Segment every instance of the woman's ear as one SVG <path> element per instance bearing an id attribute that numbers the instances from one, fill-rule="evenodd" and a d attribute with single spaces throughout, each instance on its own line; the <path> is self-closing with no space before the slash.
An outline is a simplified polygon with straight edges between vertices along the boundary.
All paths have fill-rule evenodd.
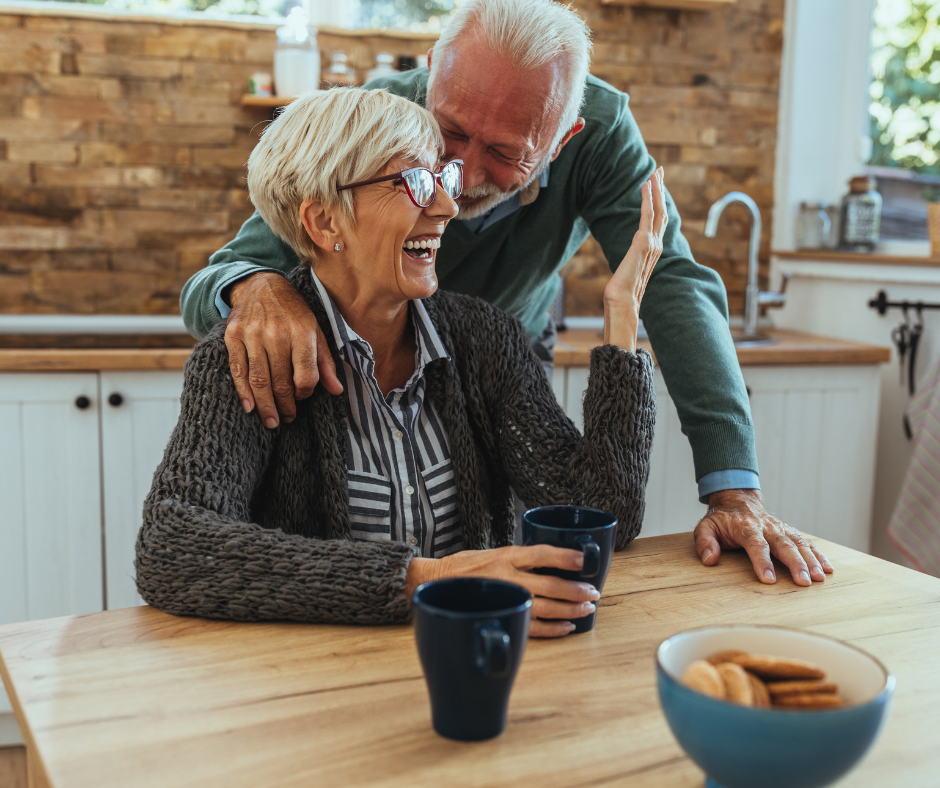
<path id="1" fill-rule="evenodd" d="M 305 200 L 300 207 L 300 219 L 309 237 L 318 248 L 329 251 L 333 251 L 335 244 L 341 242 L 339 230 L 334 212 L 319 200 Z"/>

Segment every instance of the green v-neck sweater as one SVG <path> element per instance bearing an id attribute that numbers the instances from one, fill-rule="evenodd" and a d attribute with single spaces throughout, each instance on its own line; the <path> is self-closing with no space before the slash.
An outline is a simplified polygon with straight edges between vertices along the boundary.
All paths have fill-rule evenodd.
<path id="1" fill-rule="evenodd" d="M 628 96 L 595 77 L 589 77 L 582 112 L 586 128 L 570 140 L 550 167 L 548 186 L 541 188 L 535 200 L 475 235 L 460 221 L 449 222 L 436 257 L 440 288 L 481 298 L 521 320 L 532 337 L 545 328 L 548 309 L 559 287 L 558 271 L 574 255 L 590 233 L 598 240 L 613 270 L 625 256 L 639 224 L 642 185 L 656 168 L 628 106 Z M 663 255 L 653 271 L 640 311 L 659 365 L 693 451 L 697 479 L 712 472 L 735 469 L 758 471 L 748 398 L 728 326 L 727 297 L 718 273 L 695 262 L 680 229 L 680 219 L 670 196 Z M 254 214 L 230 243 L 211 256 L 209 265 L 190 279 L 181 296 L 182 313 L 189 331 L 201 338 L 221 318 L 215 302 L 218 291 L 240 277 L 266 268 L 287 274 L 299 263 L 298 256 Z M 423 105 L 426 99 L 427 69 L 419 69 L 368 83 L 370 88 L 383 88 Z"/>

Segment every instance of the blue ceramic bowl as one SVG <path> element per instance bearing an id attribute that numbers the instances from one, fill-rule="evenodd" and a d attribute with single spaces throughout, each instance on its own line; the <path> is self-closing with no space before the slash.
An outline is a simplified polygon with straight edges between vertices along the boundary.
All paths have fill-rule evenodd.
<path id="1" fill-rule="evenodd" d="M 876 659 L 856 648 L 836 640 L 798 630 L 757 626 L 723 626 L 684 631 L 662 642 L 657 652 L 657 677 L 660 702 L 672 732 L 686 753 L 707 775 L 706 785 L 712 788 L 814 788 L 831 784 L 851 769 L 866 753 L 882 728 L 895 687 L 895 678 Z M 837 683 L 846 705 L 837 709 L 815 710 L 787 710 L 747 707 L 705 696 L 682 685 L 679 679 L 690 663 L 726 649 L 808 660 L 825 671 L 829 680 Z"/>

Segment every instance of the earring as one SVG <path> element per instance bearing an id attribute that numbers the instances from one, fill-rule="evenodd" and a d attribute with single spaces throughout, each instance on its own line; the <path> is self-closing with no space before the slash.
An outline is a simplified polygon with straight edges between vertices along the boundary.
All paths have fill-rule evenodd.
<path id="1" fill-rule="evenodd" d="M 342 249 L 341 244 L 337 242 L 334 246 L 334 250 L 338 252 L 339 251 Z"/>

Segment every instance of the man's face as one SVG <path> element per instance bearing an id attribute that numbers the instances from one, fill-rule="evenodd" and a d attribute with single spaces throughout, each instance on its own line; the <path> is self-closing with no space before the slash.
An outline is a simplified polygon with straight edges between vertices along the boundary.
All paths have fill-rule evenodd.
<path id="1" fill-rule="evenodd" d="M 445 160 L 459 158 L 464 160 L 464 192 L 458 200 L 459 218 L 468 219 L 481 215 L 526 186 L 540 172 L 541 166 L 552 154 L 550 147 L 557 131 L 564 100 L 565 59 L 561 58 L 536 70 L 519 70 L 507 59 L 495 54 L 469 31 L 435 66 L 437 70 L 432 91 L 428 94 L 427 106 L 440 124 L 445 144 Z"/>

